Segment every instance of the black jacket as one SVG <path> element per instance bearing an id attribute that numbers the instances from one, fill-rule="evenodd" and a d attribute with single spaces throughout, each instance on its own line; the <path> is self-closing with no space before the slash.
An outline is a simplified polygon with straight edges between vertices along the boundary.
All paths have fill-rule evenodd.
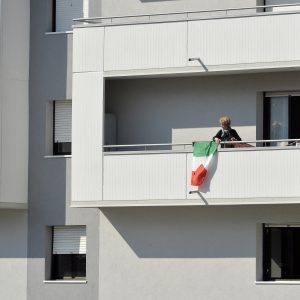
<path id="1" fill-rule="evenodd" d="M 233 137 L 235 139 L 233 140 L 241 141 L 241 139 L 237 132 L 233 129 L 231 128 L 227 131 L 223 131 L 225 130 L 220 129 L 217 133 L 213 138 L 213 142 L 214 141 L 216 137 L 217 138 L 221 140 L 222 142 L 227 141 L 231 141 Z"/>

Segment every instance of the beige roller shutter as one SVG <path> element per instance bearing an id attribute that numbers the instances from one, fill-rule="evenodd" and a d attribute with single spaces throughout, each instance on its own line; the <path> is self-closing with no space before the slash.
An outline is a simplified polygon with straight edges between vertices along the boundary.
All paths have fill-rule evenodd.
<path id="1" fill-rule="evenodd" d="M 53 254 L 86 254 L 86 226 L 53 226 Z"/>

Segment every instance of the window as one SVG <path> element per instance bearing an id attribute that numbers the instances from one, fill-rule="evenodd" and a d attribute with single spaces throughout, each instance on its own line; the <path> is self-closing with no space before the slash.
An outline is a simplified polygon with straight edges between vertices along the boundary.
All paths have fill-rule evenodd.
<path id="1" fill-rule="evenodd" d="M 72 31 L 73 19 L 80 18 L 88 17 L 88 0 L 53 0 L 53 21 L 52 19 L 53 27 L 53 31 L 59 32 Z"/>
<path id="2" fill-rule="evenodd" d="M 52 257 L 51 280 L 78 280 L 86 278 L 86 226 L 54 226 L 52 230 L 53 238 Z"/>
<path id="3" fill-rule="evenodd" d="M 300 227 L 296 225 L 264 225 L 263 234 L 263 270 L 264 280 L 268 281 L 271 280 L 291 280 L 300 279 Z"/>
<path id="4" fill-rule="evenodd" d="M 300 110 L 300 94 L 295 92 L 290 94 L 284 93 L 266 93 L 264 101 L 264 139 L 298 139 L 300 136 L 300 123 L 296 120 L 298 120 L 298 113 Z"/>
<path id="5" fill-rule="evenodd" d="M 53 155 L 67 155 L 71 154 L 71 146 L 72 124 L 72 104 L 71 100 L 64 100 L 62 101 L 54 101 L 53 106 L 54 114 L 53 112 L 54 118 L 54 131 L 53 138 L 54 136 L 53 147 Z"/>

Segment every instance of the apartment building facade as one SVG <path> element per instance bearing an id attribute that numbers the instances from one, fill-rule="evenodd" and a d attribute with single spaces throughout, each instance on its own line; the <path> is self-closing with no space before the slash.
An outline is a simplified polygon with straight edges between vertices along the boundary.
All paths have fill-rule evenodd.
<path id="1" fill-rule="evenodd" d="M 17 0 L 1 0 L 0 84 L 1 107 L 0 236 L 2 241 L 0 249 L 2 269 L 0 299 L 200 299 L 299 299 L 300 263 L 297 253 L 300 246 L 300 147 L 296 146 L 300 133 L 300 126 L 297 116 L 300 104 L 300 44 L 298 34 L 300 26 L 300 9 L 297 1 L 266 0 L 227 1 L 75 0 L 24 1 L 21 9 Z M 191 187 L 192 141 L 209 141 L 219 128 L 218 123 L 220 115 L 230 115 L 235 128 L 243 139 L 255 147 L 220 149 L 211 175 L 204 188 Z"/>

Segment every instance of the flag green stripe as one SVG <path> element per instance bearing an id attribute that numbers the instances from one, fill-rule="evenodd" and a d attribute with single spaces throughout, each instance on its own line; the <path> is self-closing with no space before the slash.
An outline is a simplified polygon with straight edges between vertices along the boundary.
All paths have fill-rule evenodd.
<path id="1" fill-rule="evenodd" d="M 217 151 L 218 145 L 218 144 L 214 142 L 210 142 L 206 143 L 195 142 L 194 145 L 193 152 L 193 156 L 198 157 L 208 157 L 208 156 L 213 154 Z"/>

